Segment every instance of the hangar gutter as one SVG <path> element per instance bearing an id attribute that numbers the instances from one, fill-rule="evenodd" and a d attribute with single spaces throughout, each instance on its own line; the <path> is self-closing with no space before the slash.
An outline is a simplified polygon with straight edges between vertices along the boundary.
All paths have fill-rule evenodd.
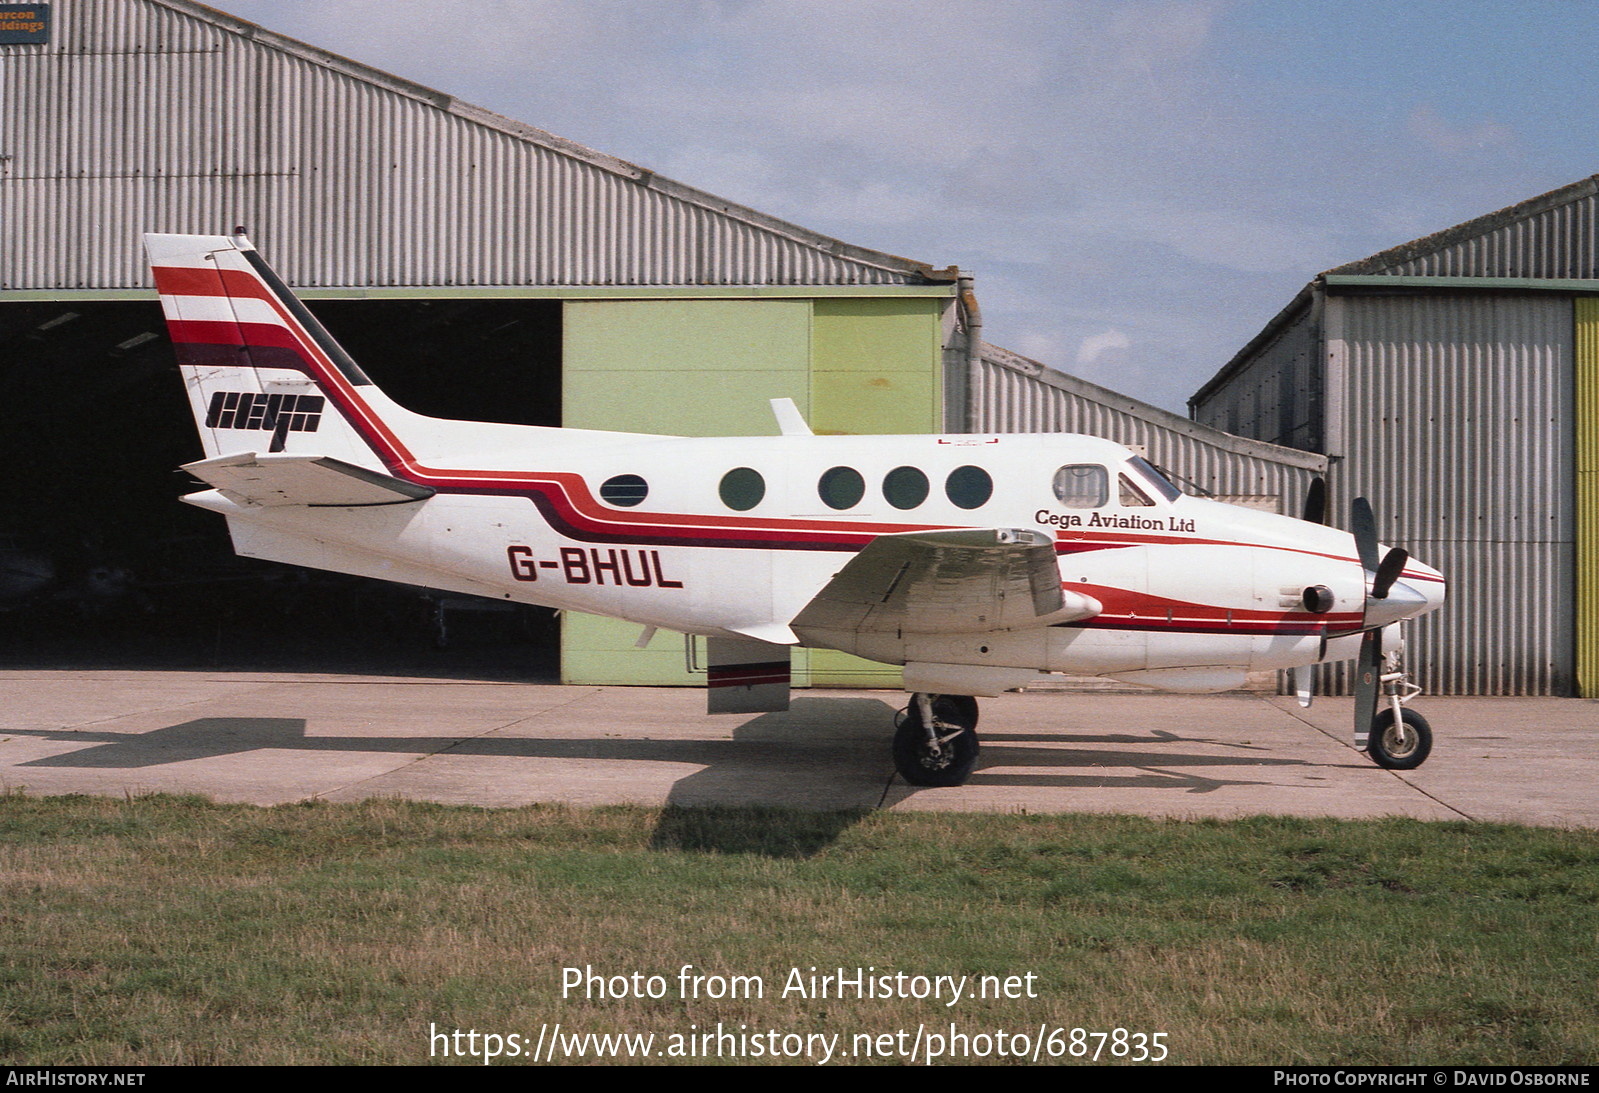
<path id="1" fill-rule="evenodd" d="M 1583 293 L 1599 293 L 1599 279 L 1570 279 L 1410 275 L 1355 275 L 1325 274 L 1322 279 L 1329 289 L 1405 289 L 1562 292 Z"/>
<path id="2" fill-rule="evenodd" d="M 586 286 L 480 286 L 468 285 L 323 288 L 295 288 L 296 295 L 308 300 L 455 299 L 666 299 L 831 298 L 947 298 L 955 295 L 951 285 L 721 285 L 687 286 L 663 285 Z M 37 302 L 154 301 L 158 298 L 154 289 L 0 289 L 0 304 Z"/>

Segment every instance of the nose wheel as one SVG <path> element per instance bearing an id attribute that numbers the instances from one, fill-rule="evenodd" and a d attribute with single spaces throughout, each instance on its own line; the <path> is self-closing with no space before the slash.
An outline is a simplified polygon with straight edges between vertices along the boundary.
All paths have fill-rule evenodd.
<path id="1" fill-rule="evenodd" d="M 978 719 L 977 701 L 970 696 L 915 693 L 911 702 L 899 715 L 893 745 L 895 768 L 908 784 L 920 786 L 957 786 L 965 783 L 975 766 L 980 749 L 975 729 Z"/>
<path id="2" fill-rule="evenodd" d="M 1396 641 L 1393 648 L 1379 653 L 1380 639 L 1376 631 L 1367 634 L 1363 642 L 1359 681 L 1357 685 L 1357 748 L 1363 748 L 1377 765 L 1389 770 L 1410 770 L 1419 767 L 1430 755 L 1433 731 L 1425 717 L 1405 704 L 1422 690 L 1410 680 L 1403 663 L 1403 643 Z M 1364 742 L 1358 730 L 1364 724 L 1367 728 Z"/>
<path id="3" fill-rule="evenodd" d="M 1426 719 L 1417 711 L 1403 707 L 1397 719 L 1392 708 L 1379 711 L 1373 722 L 1368 745 L 1368 752 L 1373 761 L 1382 767 L 1392 770 L 1409 770 L 1420 766 L 1430 754 L 1432 743 L 1432 731 Z"/>

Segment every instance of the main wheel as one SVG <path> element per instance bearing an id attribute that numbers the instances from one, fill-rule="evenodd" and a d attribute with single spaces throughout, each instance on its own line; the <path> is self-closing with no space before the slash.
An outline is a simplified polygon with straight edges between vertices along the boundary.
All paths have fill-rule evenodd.
<path id="1" fill-rule="evenodd" d="M 979 741 L 973 727 L 976 721 L 976 701 L 968 696 L 939 696 L 932 698 L 933 715 L 942 723 L 959 727 L 942 732 L 944 738 L 936 748 L 932 746 L 915 701 L 911 703 L 896 731 L 893 744 L 893 753 L 897 771 L 909 784 L 921 786 L 957 786 L 963 784 L 974 768 L 979 752 Z"/>
<path id="2" fill-rule="evenodd" d="M 945 714 L 938 715 L 947 720 L 955 720 L 969 729 L 973 730 L 977 729 L 979 718 L 979 705 L 975 697 L 963 695 L 946 695 L 939 698 L 944 702 L 949 703 L 956 712 L 956 716 L 952 718 Z M 935 713 L 937 708 L 935 703 Z"/>
<path id="3" fill-rule="evenodd" d="M 1394 770 L 1408 770 L 1417 768 L 1428 758 L 1432 744 L 1432 733 L 1428 721 L 1416 711 L 1408 708 L 1403 709 L 1400 721 L 1396 724 L 1391 707 L 1380 710 L 1373 720 L 1368 742 L 1368 752 L 1375 763 L 1384 768 Z"/>

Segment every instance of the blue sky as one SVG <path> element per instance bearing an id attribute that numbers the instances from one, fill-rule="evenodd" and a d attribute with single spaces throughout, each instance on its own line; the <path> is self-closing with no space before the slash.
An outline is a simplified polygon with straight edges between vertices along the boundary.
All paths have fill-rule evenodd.
<path id="1" fill-rule="evenodd" d="M 1318 2 L 1180 0 L 451 0 L 209 0 L 223 10 L 655 170 L 659 173 L 862 246 L 975 271 L 987 338 L 1048 364 L 1177 411 L 1314 274 L 1598 172 L 1599 4 L 1585 0 Z"/>

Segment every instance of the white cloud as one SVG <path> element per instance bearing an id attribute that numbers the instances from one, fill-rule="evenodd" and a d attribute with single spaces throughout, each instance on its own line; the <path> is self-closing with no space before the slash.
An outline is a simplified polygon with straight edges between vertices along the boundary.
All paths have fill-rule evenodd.
<path id="1" fill-rule="evenodd" d="M 1079 344 L 1076 355 L 1076 367 L 1085 370 L 1101 371 L 1125 362 L 1132 342 L 1123 331 L 1111 329 L 1084 338 Z"/>
<path id="2" fill-rule="evenodd" d="M 1451 124 L 1443 118 L 1432 103 L 1422 103 L 1413 109 L 1408 116 L 1408 129 L 1426 148 L 1434 152 L 1449 155 L 1465 152 L 1482 151 L 1511 144 L 1515 138 L 1515 132 L 1509 127 L 1490 119 L 1464 126 Z"/>

